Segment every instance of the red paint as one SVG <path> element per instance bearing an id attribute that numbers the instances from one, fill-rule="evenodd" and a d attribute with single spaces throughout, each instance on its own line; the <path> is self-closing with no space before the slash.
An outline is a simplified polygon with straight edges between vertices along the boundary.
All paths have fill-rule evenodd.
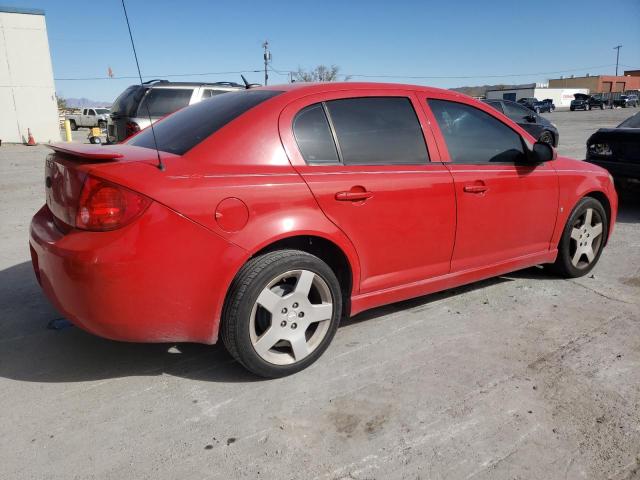
<path id="1" fill-rule="evenodd" d="M 215 213 L 215 217 L 220 228 L 227 232 L 236 232 L 244 228 L 249 219 L 249 213 L 246 204 L 241 200 L 237 198 L 226 198 L 218 204 Z"/>
<path id="2" fill-rule="evenodd" d="M 494 109 L 454 92 L 413 86 L 355 83 L 307 85 L 301 84 L 269 87 L 286 91 L 240 116 L 181 157 L 161 152 L 166 171 L 159 171 L 155 151 L 123 144 L 110 146 L 57 146 L 47 162 L 47 205 L 36 214 L 31 225 L 31 247 L 34 270 L 43 289 L 59 310 L 74 323 L 97 335 L 129 341 L 189 341 L 212 343 L 217 340 L 219 320 L 229 285 L 247 259 L 278 240 L 302 235 L 320 237 L 332 242 L 346 255 L 352 274 L 351 313 L 467 283 L 555 259 L 557 245 L 568 215 L 579 199 L 588 194 L 604 195 L 610 205 L 612 231 L 618 200 L 607 173 L 594 165 L 562 157 L 538 166 L 451 164 L 446 145 L 425 99 L 436 98 L 468 103 L 509 125 L 532 145 L 534 139 Z M 420 121 L 431 161 L 427 165 L 383 166 L 305 165 L 292 133 L 292 120 L 299 110 L 318 101 L 352 97 L 400 95 L 410 99 Z M 77 229 L 75 221 L 87 177 L 121 187 L 150 201 L 148 207 L 113 230 L 94 232 Z"/>

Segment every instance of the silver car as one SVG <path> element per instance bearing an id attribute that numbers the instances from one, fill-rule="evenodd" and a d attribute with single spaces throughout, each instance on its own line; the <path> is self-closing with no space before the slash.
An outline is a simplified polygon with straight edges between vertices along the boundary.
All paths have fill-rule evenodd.
<path id="1" fill-rule="evenodd" d="M 119 142 L 140 131 L 161 118 L 186 106 L 222 93 L 244 89 L 245 87 L 239 84 L 231 82 L 202 83 L 172 82 L 164 80 L 152 80 L 139 85 L 133 85 L 129 87 L 116 99 L 111 108 L 111 113 L 108 119 L 108 142 Z"/>

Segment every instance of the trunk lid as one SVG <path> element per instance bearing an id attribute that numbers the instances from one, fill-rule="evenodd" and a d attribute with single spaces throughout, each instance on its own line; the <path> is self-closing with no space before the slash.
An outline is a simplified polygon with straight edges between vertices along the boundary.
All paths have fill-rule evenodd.
<path id="1" fill-rule="evenodd" d="M 80 197 L 86 178 L 98 164 L 102 165 L 111 163 L 118 164 L 133 162 L 147 163 L 155 168 L 157 164 L 157 155 L 155 150 L 125 145 L 100 146 L 83 144 L 53 144 L 48 146 L 55 151 L 47 157 L 45 164 L 45 192 L 46 204 L 53 215 L 56 224 L 62 231 L 66 231 L 74 226 Z M 160 152 L 163 160 L 178 156 L 164 152 Z"/>

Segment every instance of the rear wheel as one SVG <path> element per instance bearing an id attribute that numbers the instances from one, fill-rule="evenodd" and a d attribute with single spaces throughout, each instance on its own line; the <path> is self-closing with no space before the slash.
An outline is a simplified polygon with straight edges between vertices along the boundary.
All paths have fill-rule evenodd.
<path id="1" fill-rule="evenodd" d="M 540 114 L 541 111 L 539 107 L 535 107 L 535 112 L 538 114 Z"/>
<path id="2" fill-rule="evenodd" d="M 604 104 L 600 104 L 600 109 L 603 110 L 604 110 Z"/>
<path id="3" fill-rule="evenodd" d="M 338 327 L 342 310 L 342 302 L 340 285 L 334 273 L 328 265 L 318 258 L 303 251 L 291 250 L 282 250 L 264 254 L 249 261 L 241 270 L 232 284 L 224 309 L 221 327 L 222 339 L 229 352 L 246 368 L 257 375 L 270 378 L 286 376 L 306 368 L 319 358 L 330 343 Z"/>
<path id="4" fill-rule="evenodd" d="M 567 222 L 558 247 L 558 257 L 552 268 L 560 275 L 569 278 L 575 278 L 585 275 L 592 270 L 601 255 L 608 233 L 608 222 L 605 210 L 599 201 L 591 197 L 585 197 L 577 204 Z"/>

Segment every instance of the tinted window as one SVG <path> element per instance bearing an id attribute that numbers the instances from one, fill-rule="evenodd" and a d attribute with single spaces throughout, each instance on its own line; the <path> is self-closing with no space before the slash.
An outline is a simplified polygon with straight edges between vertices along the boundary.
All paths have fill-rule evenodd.
<path id="1" fill-rule="evenodd" d="M 436 118 L 438 124 L 447 144 L 452 162 L 477 164 L 491 162 L 513 162 L 519 160 L 524 154 L 523 146 L 521 137 L 510 128 L 490 115 L 476 108 L 461 103 L 439 100 L 429 100 L 428 102 Z"/>
<path id="2" fill-rule="evenodd" d="M 145 117 L 150 116 L 153 117 L 162 117 L 178 110 L 188 105 L 194 89 L 179 89 L 157 88 L 155 89 L 150 89 L 143 99 L 138 109 L 138 117 Z"/>
<path id="3" fill-rule="evenodd" d="M 375 164 L 424 164 L 429 160 L 424 139 L 419 122 L 409 99 L 401 97 L 373 97 L 335 100 L 326 103 L 336 134 L 340 153 L 344 164 L 370 165 Z"/>
<path id="4" fill-rule="evenodd" d="M 135 116 L 138 105 L 144 94 L 146 89 L 139 85 L 135 85 L 127 88 L 114 102 L 111 109 L 112 113 L 112 116 Z"/>
<path id="5" fill-rule="evenodd" d="M 266 90 L 244 90 L 214 97 L 195 104 L 181 110 L 173 115 L 154 124 L 154 128 L 159 150 L 181 155 L 224 126 L 253 107 L 281 93 L 280 91 Z M 128 144 L 147 148 L 155 148 L 152 130 L 148 128 L 127 142 Z"/>
<path id="6" fill-rule="evenodd" d="M 314 164 L 339 163 L 339 161 L 331 131 L 322 104 L 316 104 L 311 106 L 307 107 L 297 114 L 294 120 L 293 127 L 295 138 L 302 155 L 307 163 Z"/>
<path id="7" fill-rule="evenodd" d="M 202 99 L 208 98 L 221 94 L 226 93 L 228 92 L 223 90 L 205 89 L 202 93 Z"/>
<path id="8" fill-rule="evenodd" d="M 492 101 L 486 103 L 490 104 L 489 105 L 497 110 L 502 113 L 504 113 L 503 110 L 502 106 L 500 102 L 490 102 Z"/>
<path id="9" fill-rule="evenodd" d="M 517 123 L 521 123 L 528 122 L 527 117 L 533 116 L 533 112 L 530 110 L 517 104 L 508 102 L 504 102 L 503 108 L 506 115 Z"/>
<path id="10" fill-rule="evenodd" d="M 95 111 L 99 114 L 109 114 L 109 110 L 105 108 L 100 108 Z"/>
<path id="11" fill-rule="evenodd" d="M 94 110 L 90 109 L 87 111 L 87 115 L 91 116 L 95 116 L 95 114 Z"/>

